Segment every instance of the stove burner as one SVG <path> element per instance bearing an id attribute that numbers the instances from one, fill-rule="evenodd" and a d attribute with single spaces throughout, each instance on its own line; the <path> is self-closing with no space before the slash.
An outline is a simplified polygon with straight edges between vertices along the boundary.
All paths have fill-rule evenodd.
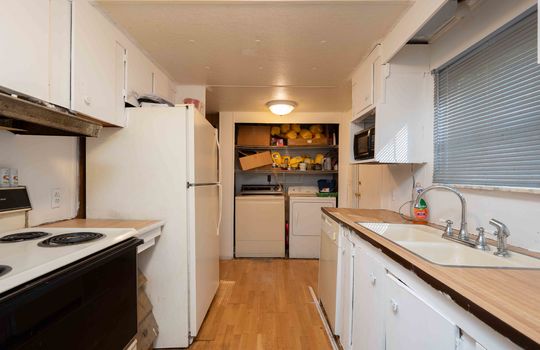
<path id="1" fill-rule="evenodd" d="M 106 236 L 100 233 L 90 232 L 74 232 L 72 233 L 62 234 L 56 235 L 45 240 L 37 244 L 42 247 L 54 247 L 74 245 L 80 244 L 100 239 Z"/>
<path id="2" fill-rule="evenodd" d="M 36 239 L 44 237 L 50 234 L 43 232 L 38 231 L 34 231 L 32 232 L 24 232 L 7 235 L 3 237 L 0 238 L 0 243 L 12 243 L 19 242 Z"/>

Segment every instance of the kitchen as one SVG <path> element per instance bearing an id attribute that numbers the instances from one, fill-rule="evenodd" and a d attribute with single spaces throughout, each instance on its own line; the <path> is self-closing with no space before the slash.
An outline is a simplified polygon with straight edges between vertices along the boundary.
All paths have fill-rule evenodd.
<path id="1" fill-rule="evenodd" d="M 28 349 L 39 347 L 92 349 L 205 348 L 213 349 L 300 348 L 495 349 L 538 348 L 540 341 L 538 250 L 538 153 L 537 20 L 536 1 L 469 0 L 463 1 L 193 1 L 28 0 L 5 2 L 2 17 L 2 67 L 0 75 L 0 167 L 2 171 L 0 236 L 16 242 L 1 244 L 0 309 L 0 322 L 8 329 L 0 339 L 1 348 Z M 252 214 L 243 214 L 237 202 L 261 197 L 261 206 L 275 200 L 277 217 L 247 205 Z M 79 295 L 67 293 L 68 285 L 86 285 Z M 262 162 L 251 168 L 242 158 L 251 156 Z M 277 239 L 257 241 L 267 228 Z M 243 193 L 242 188 L 254 191 L 278 189 L 279 193 Z M 55 237 L 71 241 L 66 247 L 56 246 Z M 294 205 L 311 202 L 304 215 Z M 430 225 L 411 225 L 410 217 L 424 223 L 427 216 Z M 25 233 L 29 241 L 18 241 L 13 233 Z M 58 329 L 68 329 L 77 336 L 58 335 Z M 41 311 L 27 318 L 28 308 Z M 26 297 L 33 301 L 14 309 Z M 12 321 L 24 316 L 24 327 Z M 59 289 L 42 290 L 47 284 Z"/>

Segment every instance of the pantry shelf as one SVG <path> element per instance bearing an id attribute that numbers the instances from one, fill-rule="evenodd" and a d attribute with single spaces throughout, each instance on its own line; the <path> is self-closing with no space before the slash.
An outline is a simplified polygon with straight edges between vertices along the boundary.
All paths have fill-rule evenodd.
<path id="1" fill-rule="evenodd" d="M 338 149 L 340 145 L 316 145 L 294 146 L 238 146 L 237 144 L 236 149 L 239 150 L 315 150 L 319 149 L 324 150 L 334 149 Z"/>
<path id="2" fill-rule="evenodd" d="M 304 171 L 296 170 L 291 170 L 269 169 L 260 169 L 246 170 L 244 171 L 240 169 L 236 169 L 236 173 L 251 174 L 274 174 L 297 175 L 323 175 L 336 174 L 339 172 L 336 170 L 308 170 Z"/>

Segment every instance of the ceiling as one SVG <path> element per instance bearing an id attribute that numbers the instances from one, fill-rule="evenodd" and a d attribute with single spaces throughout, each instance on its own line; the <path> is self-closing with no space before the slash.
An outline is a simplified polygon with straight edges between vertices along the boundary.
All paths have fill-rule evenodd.
<path id="1" fill-rule="evenodd" d="M 391 28 L 408 7 L 412 1 L 373 0 L 367 1 L 263 1 L 255 0 L 233 1 L 175 1 L 99 0 L 99 5 L 106 14 L 142 47 L 178 84 L 197 85 L 206 85 L 210 87 L 207 99 L 207 110 L 211 112 L 228 109 L 241 110 L 264 110 L 264 103 L 277 95 L 297 101 L 303 111 L 345 110 L 350 107 L 350 74 L 358 63 Z"/>

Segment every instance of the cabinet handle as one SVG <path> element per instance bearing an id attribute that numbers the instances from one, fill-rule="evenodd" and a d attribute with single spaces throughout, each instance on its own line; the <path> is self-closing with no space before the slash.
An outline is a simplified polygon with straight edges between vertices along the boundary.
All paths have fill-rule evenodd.
<path id="1" fill-rule="evenodd" d="M 398 303 L 393 299 L 391 299 L 390 302 L 393 314 L 397 314 L 398 310 Z"/>
<path id="2" fill-rule="evenodd" d="M 376 278 L 374 274 L 372 273 L 370 273 L 369 278 L 370 276 L 371 285 L 373 285 L 373 287 L 376 283 Z"/>

